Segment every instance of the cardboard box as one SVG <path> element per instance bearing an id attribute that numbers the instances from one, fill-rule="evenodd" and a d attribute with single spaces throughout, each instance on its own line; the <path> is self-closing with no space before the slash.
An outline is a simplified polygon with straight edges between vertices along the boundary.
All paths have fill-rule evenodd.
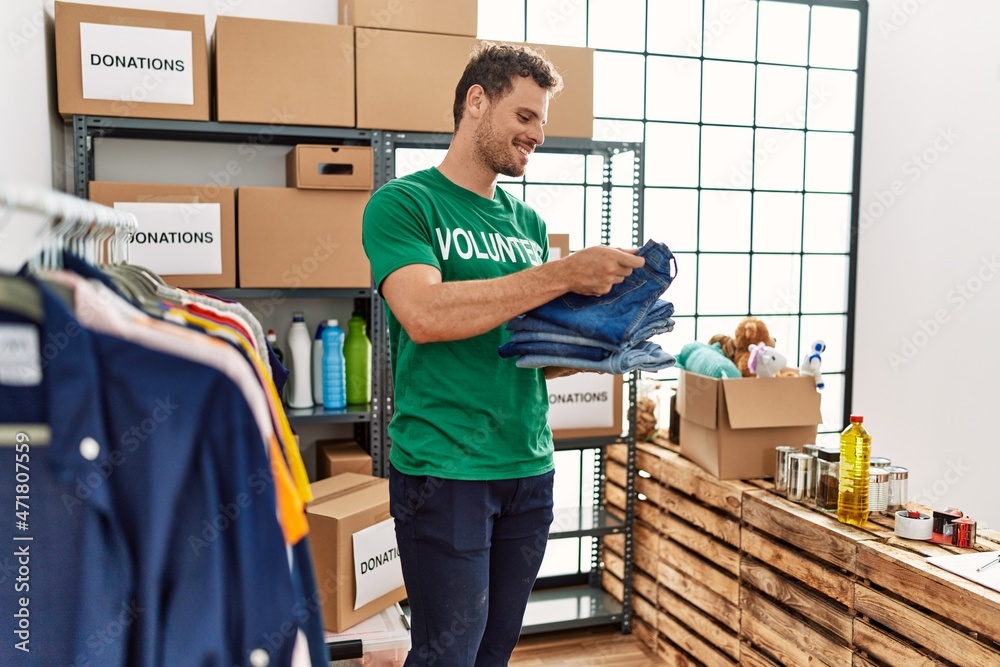
<path id="1" fill-rule="evenodd" d="M 356 34 L 357 126 L 362 128 L 445 133 L 452 133 L 454 129 L 453 105 L 456 88 L 477 40 L 468 37 L 358 28 Z M 593 135 L 593 49 L 561 46 L 532 45 L 545 51 L 564 79 L 564 89 L 550 101 L 545 135 L 551 137 L 580 137 L 590 139 Z"/>
<path id="2" fill-rule="evenodd" d="M 570 234 L 548 234 L 549 252 L 549 261 L 564 259 L 570 255 Z"/>
<path id="3" fill-rule="evenodd" d="M 370 264 L 364 252 L 361 239 L 363 211 L 370 195 L 367 191 L 307 190 L 284 188 L 241 187 L 238 192 L 239 259 L 240 265 L 239 286 L 250 288 L 369 288 L 371 284 Z"/>
<path id="4" fill-rule="evenodd" d="M 130 246 L 130 261 L 158 273 L 166 283 L 179 287 L 202 288 L 232 288 L 236 286 L 235 191 L 232 187 L 127 183 L 95 182 L 89 183 L 89 197 L 92 201 L 134 213 L 139 221 L 139 229 Z M 180 265 L 184 272 L 170 273 Z"/>
<path id="5" fill-rule="evenodd" d="M 451 36 L 364 28 L 357 28 L 355 37 L 357 102 L 357 128 L 450 133 L 454 130 L 453 104 L 456 86 L 465 68 L 476 39 L 472 37 Z"/>
<path id="6" fill-rule="evenodd" d="M 374 615 L 406 597 L 405 589 L 401 584 L 355 610 L 355 600 L 358 584 L 356 578 L 355 559 L 366 562 L 370 553 L 356 554 L 354 550 L 354 535 L 365 529 L 390 523 L 388 480 L 357 474 L 347 473 L 310 484 L 315 499 L 307 505 L 307 515 L 310 527 L 309 544 L 317 580 L 317 588 L 326 594 L 321 596 L 324 627 L 331 632 L 341 632 Z M 393 552 L 395 545 L 393 533 L 392 544 L 381 551 L 378 565 L 373 568 L 366 568 L 365 577 L 381 578 L 382 583 L 395 582 L 395 577 L 389 573 L 392 567 L 398 567 L 398 551 Z"/>
<path id="7" fill-rule="evenodd" d="M 214 38 L 215 104 L 217 121 L 297 125 L 353 127 L 355 122 L 354 53 L 354 31 L 350 26 L 303 23 L 218 16 Z"/>
<path id="8" fill-rule="evenodd" d="M 373 150 L 368 146 L 297 145 L 286 156 L 286 177 L 288 186 L 303 189 L 342 189 L 371 191 L 373 187 Z"/>
<path id="9" fill-rule="evenodd" d="M 68 2 L 55 2 L 56 69 L 59 111 L 64 117 L 72 114 L 209 121 L 209 94 L 208 55 L 204 16 L 88 5 Z"/>
<path id="10" fill-rule="evenodd" d="M 474 0 L 396 0 L 340 0 L 341 23 L 354 26 L 392 30 L 468 36 L 476 37 L 478 27 L 478 2 Z"/>
<path id="11" fill-rule="evenodd" d="M 623 376 L 589 373 L 580 373 L 573 375 L 546 381 L 549 398 L 549 411 L 548 420 L 555 440 L 594 437 L 618 437 L 623 431 Z"/>
<path id="12" fill-rule="evenodd" d="M 368 475 L 372 475 L 372 458 L 357 442 L 351 439 L 330 439 L 316 441 L 318 475 L 319 479 L 330 477 L 345 473 L 352 473 Z"/>
<path id="13" fill-rule="evenodd" d="M 818 424 L 822 421 L 820 410 L 820 396 L 811 377 L 716 379 L 682 371 L 678 387 L 677 406 L 681 418 L 680 433 L 680 453 L 721 479 L 745 479 L 773 477 L 775 472 L 775 447 L 783 445 L 796 446 L 815 442 Z"/>
<path id="14" fill-rule="evenodd" d="M 594 48 L 531 44 L 531 46 L 544 52 L 553 63 L 563 79 L 564 88 L 550 100 L 547 123 L 544 127 L 545 137 L 593 138 L 594 114 L 593 110 L 594 90 Z"/>

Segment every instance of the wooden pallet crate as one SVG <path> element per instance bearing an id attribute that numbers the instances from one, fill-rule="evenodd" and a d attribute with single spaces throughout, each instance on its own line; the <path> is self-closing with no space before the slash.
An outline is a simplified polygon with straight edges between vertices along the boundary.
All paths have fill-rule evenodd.
<path id="1" fill-rule="evenodd" d="M 858 615 L 854 630 L 854 642 L 860 653 L 885 665 L 937 664 L 943 663 L 964 666 L 1000 665 L 1000 593 L 925 562 L 927 556 L 970 552 L 966 549 L 895 538 L 884 543 L 872 541 L 862 545 L 858 555 L 859 580 L 855 590 L 855 603 Z M 988 531 L 977 542 L 978 551 L 1000 551 L 1000 544 L 995 533 Z"/>

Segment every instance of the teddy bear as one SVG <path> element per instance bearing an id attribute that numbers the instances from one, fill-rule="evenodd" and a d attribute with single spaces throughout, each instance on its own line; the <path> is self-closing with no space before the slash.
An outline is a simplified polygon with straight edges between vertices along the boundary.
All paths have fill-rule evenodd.
<path id="1" fill-rule="evenodd" d="M 748 365 L 751 345 L 765 345 L 773 347 L 774 342 L 765 323 L 758 318 L 750 316 L 745 318 L 737 325 L 733 339 L 734 351 L 733 359 L 744 378 L 754 376 Z"/>
<path id="2" fill-rule="evenodd" d="M 825 385 L 821 373 L 821 365 L 822 359 L 821 355 L 826 349 L 824 340 L 815 340 L 807 350 L 800 367 L 800 374 L 803 376 L 810 376 L 814 377 L 817 389 L 822 390 Z"/>
<path id="3" fill-rule="evenodd" d="M 787 359 L 779 352 L 770 346 L 763 344 L 750 344 L 749 351 L 748 366 L 751 372 L 760 378 L 777 377 L 787 364 Z"/>

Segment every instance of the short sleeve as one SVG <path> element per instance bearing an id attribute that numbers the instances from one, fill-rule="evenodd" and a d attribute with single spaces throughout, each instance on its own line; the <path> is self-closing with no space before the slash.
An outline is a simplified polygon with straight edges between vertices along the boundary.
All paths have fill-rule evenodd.
<path id="1" fill-rule="evenodd" d="M 411 264 L 426 264 L 441 270 L 440 263 L 434 252 L 431 225 L 427 218 L 427 212 L 403 186 L 391 181 L 375 192 L 366 207 L 363 218 L 363 246 L 371 264 L 376 286 L 380 287 L 385 278 L 398 269 Z"/>

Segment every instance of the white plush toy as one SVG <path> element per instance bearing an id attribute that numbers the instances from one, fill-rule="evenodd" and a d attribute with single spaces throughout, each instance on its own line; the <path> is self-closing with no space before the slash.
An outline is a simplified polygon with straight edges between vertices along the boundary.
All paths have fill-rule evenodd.
<path id="1" fill-rule="evenodd" d="M 749 347 L 750 356 L 748 362 L 748 367 L 751 372 L 762 378 L 771 377 L 776 377 L 778 373 L 786 366 L 787 360 L 781 353 L 776 351 L 775 349 L 763 344 L 751 344 Z"/>
<path id="2" fill-rule="evenodd" d="M 826 349 L 825 344 L 823 340 L 816 340 L 811 345 L 804 357 L 800 369 L 800 374 L 804 376 L 813 376 L 815 380 L 817 389 L 824 389 L 824 383 L 821 373 L 821 364 L 822 360 L 821 355 Z"/>

